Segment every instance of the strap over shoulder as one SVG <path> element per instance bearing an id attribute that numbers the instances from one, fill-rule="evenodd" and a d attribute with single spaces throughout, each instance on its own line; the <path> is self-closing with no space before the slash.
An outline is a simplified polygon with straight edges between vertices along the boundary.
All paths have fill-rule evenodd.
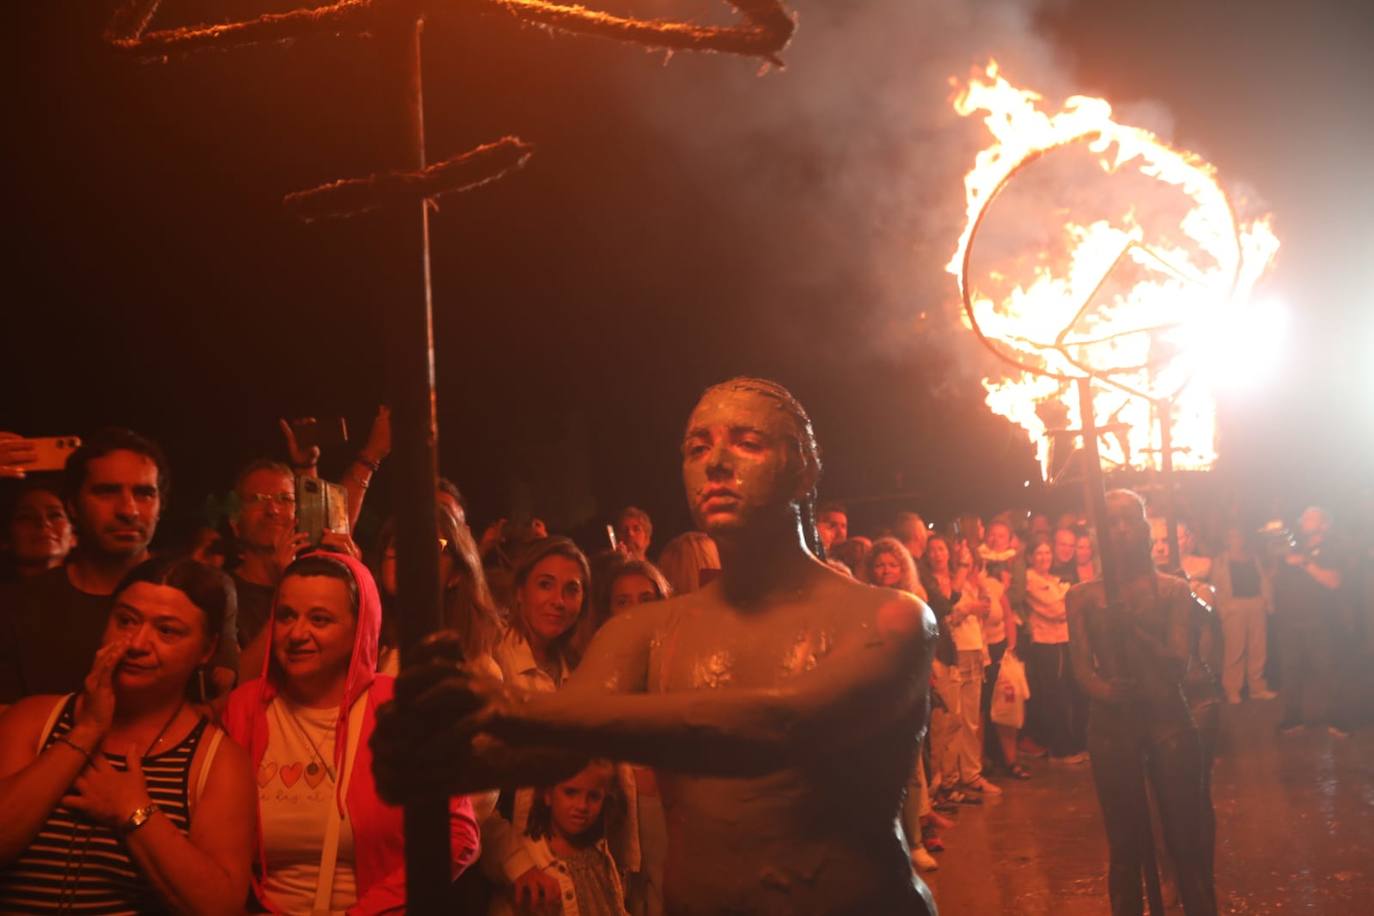
<path id="1" fill-rule="evenodd" d="M 75 693 L 69 693 L 58 698 L 46 721 L 37 741 L 36 754 L 41 753 L 67 704 L 75 697 Z"/>

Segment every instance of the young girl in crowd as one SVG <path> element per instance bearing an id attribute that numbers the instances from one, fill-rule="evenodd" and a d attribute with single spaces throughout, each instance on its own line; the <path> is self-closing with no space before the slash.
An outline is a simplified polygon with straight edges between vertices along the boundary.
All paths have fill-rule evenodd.
<path id="1" fill-rule="evenodd" d="M 529 911 L 561 912 L 563 916 L 627 916 L 621 882 L 606 840 L 606 820 L 614 793 L 615 767 L 608 761 L 593 761 L 578 774 L 553 786 L 536 789 L 527 827 L 521 839 L 523 850 L 556 891 L 556 897 L 519 895 L 513 887 L 494 899 L 489 913 L 498 916 Z"/>
<path id="2" fill-rule="evenodd" d="M 252 779 L 246 753 L 223 736 L 200 710 L 202 673 L 214 655 L 223 619 L 235 600 L 232 585 L 220 571 L 188 559 L 159 557 L 136 566 L 117 588 L 102 644 L 80 694 L 26 697 L 0 718 L 0 912 L 36 911 L 242 913 L 247 893 L 252 829 Z"/>
<path id="3" fill-rule="evenodd" d="M 382 803 L 374 785 L 370 742 L 378 707 L 393 696 L 394 679 L 376 672 L 382 606 L 373 577 L 359 560 L 340 554 L 314 552 L 295 560 L 285 571 L 275 595 L 264 674 L 232 692 L 225 719 L 229 734 L 247 750 L 257 771 L 259 828 L 253 884 L 258 905 L 271 912 L 290 914 L 347 913 L 353 916 L 397 911 L 406 905 L 402 809 Z M 456 796 L 450 803 L 452 869 L 454 878 L 477 857 L 479 831 L 468 799 Z"/>

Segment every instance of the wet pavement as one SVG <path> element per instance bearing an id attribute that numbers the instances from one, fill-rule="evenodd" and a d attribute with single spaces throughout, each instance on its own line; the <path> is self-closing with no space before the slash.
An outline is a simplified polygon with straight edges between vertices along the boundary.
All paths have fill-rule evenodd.
<path id="1" fill-rule="evenodd" d="M 1224 707 L 1221 741 L 1213 779 L 1218 828 L 1216 883 L 1221 914 L 1374 914 L 1374 727 L 1364 723 L 1349 739 L 1334 738 L 1321 728 L 1309 728 L 1293 737 L 1276 734 L 1281 700 Z M 1000 780 L 1006 793 L 978 808 L 961 807 L 957 826 L 943 833 L 947 850 L 938 855 L 941 870 L 926 875 L 943 916 L 998 914 L 1073 916 L 1107 913 L 1106 846 L 1088 767 L 1062 768 L 1037 760 L 1027 761 L 1035 776 L 1029 781 Z"/>

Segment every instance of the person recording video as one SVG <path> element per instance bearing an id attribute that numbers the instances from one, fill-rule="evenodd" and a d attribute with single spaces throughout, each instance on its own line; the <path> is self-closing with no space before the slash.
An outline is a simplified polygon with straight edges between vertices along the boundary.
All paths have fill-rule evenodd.
<path id="1" fill-rule="evenodd" d="M 1275 573 L 1275 610 L 1280 636 L 1280 654 L 1284 710 L 1279 729 L 1286 734 L 1298 732 L 1306 725 L 1325 725 L 1333 736 L 1342 738 L 1350 736 L 1343 702 L 1332 692 L 1339 689 L 1338 649 L 1347 626 L 1342 561 L 1331 537 L 1331 517 L 1323 508 L 1313 506 L 1302 512 L 1295 537 Z"/>

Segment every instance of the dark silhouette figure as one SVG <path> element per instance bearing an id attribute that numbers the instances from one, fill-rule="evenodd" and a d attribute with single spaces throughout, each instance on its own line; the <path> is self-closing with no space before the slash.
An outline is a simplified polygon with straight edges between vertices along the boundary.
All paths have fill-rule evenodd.
<path id="1" fill-rule="evenodd" d="M 1150 531 L 1141 499 L 1131 491 L 1119 490 L 1107 494 L 1106 548 L 1114 551 L 1119 567 L 1116 600 L 1109 606 L 1101 579 L 1075 586 L 1067 597 L 1072 661 L 1076 678 L 1091 701 L 1087 737 L 1094 778 L 1109 843 L 1109 893 L 1113 916 L 1137 916 L 1143 912 L 1141 875 L 1153 863 L 1148 786 L 1158 806 L 1164 839 L 1176 868 L 1179 894 L 1187 916 L 1209 916 L 1216 912 L 1211 863 L 1212 812 L 1207 790 L 1202 741 L 1182 689 L 1192 651 L 1196 601 L 1185 580 L 1156 572 L 1151 557 Z"/>

